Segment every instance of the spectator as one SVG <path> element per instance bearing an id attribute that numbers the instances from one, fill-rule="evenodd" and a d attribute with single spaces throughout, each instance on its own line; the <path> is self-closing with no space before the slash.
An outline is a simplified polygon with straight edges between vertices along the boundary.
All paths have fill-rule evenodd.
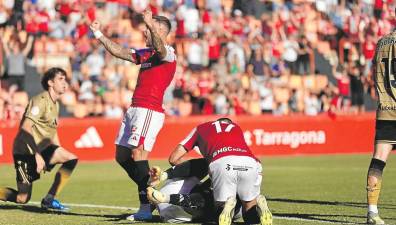
<path id="1" fill-rule="evenodd" d="M 333 72 L 337 81 L 338 95 L 341 102 L 342 109 L 345 111 L 348 111 L 350 104 L 350 77 L 348 76 L 347 69 L 342 66 L 340 72 Z"/>
<path id="2" fill-rule="evenodd" d="M 202 69 L 203 65 L 203 54 L 204 50 L 201 41 L 195 38 L 189 43 L 189 46 L 187 52 L 188 52 L 187 59 L 189 67 L 192 71 L 199 71 Z"/>
<path id="3" fill-rule="evenodd" d="M 65 38 L 65 28 L 66 24 L 61 19 L 60 14 L 56 14 L 55 18 L 49 22 L 49 28 L 50 36 L 57 39 L 61 39 Z"/>
<path id="4" fill-rule="evenodd" d="M 179 74 L 169 90 L 167 109 L 173 115 L 184 115 L 205 113 L 234 114 L 246 113 L 256 115 L 258 102 L 262 111 L 280 115 L 291 113 L 311 113 L 306 108 L 314 97 L 310 94 L 305 98 L 303 93 L 315 92 L 320 106 L 316 113 L 328 112 L 332 99 L 334 107 L 347 113 L 356 111 L 355 105 L 349 109 L 349 97 L 355 104 L 354 87 L 370 87 L 370 75 L 375 44 L 380 36 L 389 32 L 396 23 L 393 14 L 396 1 L 349 1 L 345 4 L 338 4 L 335 0 L 310 2 L 288 0 L 283 2 L 237 1 L 169 1 L 142 1 L 112 0 L 99 2 L 67 0 L 29 1 L 3 1 L 0 5 L 0 31 L 2 39 L 11 52 L 18 51 L 12 47 L 25 38 L 26 33 L 36 36 L 33 53 L 28 55 L 39 71 L 50 66 L 60 66 L 73 71 L 71 88 L 77 102 L 68 106 L 67 110 L 83 112 L 77 115 L 105 115 L 109 105 L 119 107 L 124 110 L 130 103 L 129 96 L 133 93 L 139 68 L 114 59 L 107 54 L 93 52 L 95 41 L 90 36 L 86 24 L 95 18 L 101 21 L 108 36 L 124 45 L 139 48 L 144 45 L 141 20 L 137 14 L 148 6 L 157 14 L 165 14 L 172 18 L 171 44 L 175 46 L 178 60 L 177 70 Z M 317 54 L 322 55 L 333 65 L 349 65 L 345 71 L 332 73 L 340 79 L 334 84 L 339 90 L 333 90 L 333 84 L 329 83 L 332 74 L 298 77 L 293 74 L 311 75 L 315 72 L 315 58 Z M 2 98 L 3 115 L 19 115 L 13 108 L 12 98 Z M 363 76 L 354 77 L 349 68 L 359 68 L 364 65 Z M 110 104 L 105 95 L 111 92 L 117 101 Z M 317 68 L 322 74 L 326 67 Z M 279 101 L 279 87 L 283 90 Z M 373 97 L 374 89 L 368 89 Z M 13 66 L 24 71 L 23 67 Z M 260 7 L 266 12 L 261 14 Z M 364 105 L 357 108 L 364 110 Z M 23 56 L 23 48 L 19 47 Z M 86 80 L 90 77 L 94 82 Z"/>
<path id="5" fill-rule="evenodd" d="M 309 45 L 306 37 L 302 37 L 298 43 L 299 47 L 297 51 L 298 52 L 297 63 L 297 73 L 300 74 L 305 74 L 303 75 L 309 74 L 314 71 L 311 71 L 310 66 L 312 66 L 311 60 L 312 50 Z"/>
<path id="6" fill-rule="evenodd" d="M 187 93 L 183 93 L 183 98 L 177 102 L 179 103 L 178 107 L 180 116 L 187 116 L 191 115 L 192 111 L 192 107 L 191 98 L 190 94 Z"/>
<path id="7" fill-rule="evenodd" d="M 374 35 L 368 34 L 367 38 L 364 40 L 362 50 L 364 55 L 365 63 L 364 75 L 367 77 L 369 75 L 371 67 L 372 67 L 372 60 L 374 56 L 375 52 L 375 49 L 376 45 L 373 36 Z"/>
<path id="8" fill-rule="evenodd" d="M 105 62 L 102 54 L 99 53 L 99 49 L 98 48 L 94 48 L 92 53 L 88 55 L 85 62 L 88 67 L 89 71 L 89 79 L 93 82 L 98 82 L 99 80 L 99 76 L 101 75 L 104 65 L 105 67 Z"/>
<path id="9" fill-rule="evenodd" d="M 13 13 L 11 16 L 9 23 L 16 28 L 18 29 L 16 30 L 21 30 L 24 28 L 25 24 L 24 17 L 23 18 L 24 12 L 24 0 L 14 0 L 13 3 L 14 1 L 13 10 L 12 8 Z M 11 0 L 10 3 L 12 2 Z"/>
<path id="10" fill-rule="evenodd" d="M 19 40 L 15 39 L 11 42 L 10 41 L 11 47 L 3 37 L 2 42 L 7 59 L 7 73 L 8 77 L 7 82 L 9 86 L 14 85 L 18 86 L 18 90 L 25 90 L 25 77 L 26 73 L 25 69 L 25 65 L 27 58 L 26 58 L 33 45 L 33 37 L 29 36 L 25 47 L 23 49 L 22 44 Z"/>
<path id="11" fill-rule="evenodd" d="M 5 7 L 1 4 L 0 5 L 0 28 L 1 28 L 5 27 L 7 22 L 9 18 L 9 15 Z"/>
<path id="12" fill-rule="evenodd" d="M 351 111 L 356 114 L 364 112 L 364 97 L 363 78 L 364 80 L 363 74 L 359 68 L 351 62 L 348 69 L 348 75 L 350 80 L 351 100 Z"/>
<path id="13" fill-rule="evenodd" d="M 261 101 L 261 109 L 262 113 L 266 114 L 267 113 L 272 113 L 274 104 L 274 99 L 273 92 L 271 88 L 271 83 L 267 81 L 267 82 L 263 83 L 265 84 L 259 88 L 259 90 Z"/>
<path id="14" fill-rule="evenodd" d="M 117 104 L 115 100 L 110 100 L 110 101 L 106 103 L 104 111 L 104 117 L 106 118 L 117 119 L 122 118 L 123 114 L 123 112 L 122 108 L 118 105 Z"/>
<path id="15" fill-rule="evenodd" d="M 237 69 L 242 70 L 238 72 L 243 72 L 245 67 L 245 54 L 242 46 L 240 42 L 238 41 L 236 42 L 232 41 L 227 44 L 228 51 L 227 58 L 228 65 L 229 64 L 234 64 L 237 68 Z"/>
<path id="16" fill-rule="evenodd" d="M 290 97 L 288 101 L 288 107 L 290 108 L 291 112 L 298 112 L 299 108 L 298 110 L 298 96 L 297 91 L 296 89 L 292 89 L 290 94 Z"/>
<path id="17" fill-rule="evenodd" d="M 320 103 L 317 96 L 313 92 L 309 92 L 305 97 L 304 102 L 305 107 L 304 112 L 305 114 L 310 116 L 314 116 L 318 115 L 318 114 L 320 110 Z"/>
<path id="18" fill-rule="evenodd" d="M 90 78 L 88 66 L 87 65 L 83 65 L 82 68 L 82 79 L 80 82 L 80 84 L 78 92 L 78 100 L 86 103 L 87 102 L 92 102 L 95 100 L 94 89 L 93 91 L 94 86 L 93 82 Z"/>
<path id="19" fill-rule="evenodd" d="M 293 74 L 297 74 L 299 71 L 299 64 L 297 64 L 298 55 L 300 58 L 299 59 L 299 63 L 303 64 L 307 62 L 300 62 L 306 60 L 304 57 L 306 57 L 301 55 L 303 50 L 301 49 L 301 45 L 295 40 L 294 36 L 290 36 L 288 40 L 287 38 L 283 43 L 284 51 L 282 57 L 286 64 L 290 69 L 292 73 Z M 298 52 L 300 52 L 300 57 L 299 55 Z"/>
<path id="20" fill-rule="evenodd" d="M 253 67 L 253 72 L 258 82 L 262 83 L 265 79 L 266 78 L 268 78 L 270 74 L 269 66 L 265 61 L 264 59 L 264 55 L 262 51 L 262 48 L 261 47 L 256 49 L 255 50 L 253 53 L 249 62 Z"/>

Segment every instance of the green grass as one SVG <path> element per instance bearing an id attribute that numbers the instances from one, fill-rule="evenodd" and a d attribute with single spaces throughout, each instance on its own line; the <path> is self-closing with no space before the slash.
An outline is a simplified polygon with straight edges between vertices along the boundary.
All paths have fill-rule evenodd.
<path id="1" fill-rule="evenodd" d="M 310 156 L 288 157 L 269 157 L 263 158 L 264 177 L 262 191 L 268 198 L 270 207 L 275 217 L 274 225 L 293 225 L 302 224 L 310 225 L 332 223 L 338 224 L 353 223 L 364 223 L 366 214 L 365 195 L 366 172 L 370 159 L 370 155 L 341 155 L 337 156 Z M 63 202 L 70 203 L 120 206 L 136 208 L 138 204 L 135 186 L 128 180 L 126 175 L 115 162 L 103 162 L 99 163 L 80 163 L 77 168 L 71 180 L 59 197 Z M 99 208 L 73 207 L 70 212 L 61 214 L 41 211 L 38 206 L 30 204 L 24 206 L 0 202 L 0 224 L 15 225 L 27 224 L 32 225 L 52 224 L 56 225 L 65 224 L 131 224 L 124 218 L 135 210 Z M 381 215 L 388 224 L 396 224 L 396 157 L 392 155 L 385 170 L 383 188 L 381 193 L 380 210 Z M 42 179 L 34 183 L 32 202 L 39 202 L 45 194 L 53 179 L 54 172 L 47 174 L 43 174 Z M 15 186 L 14 170 L 11 165 L 0 165 L 0 186 Z M 154 161 L 151 165 L 158 164 L 164 167 L 167 164 L 163 161 Z"/>

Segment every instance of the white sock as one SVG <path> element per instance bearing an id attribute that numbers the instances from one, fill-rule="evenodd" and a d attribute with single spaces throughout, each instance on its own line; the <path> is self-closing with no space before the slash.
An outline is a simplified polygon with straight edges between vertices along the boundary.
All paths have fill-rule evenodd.
<path id="1" fill-rule="evenodd" d="M 374 213 L 378 213 L 378 210 L 377 205 L 368 205 L 368 211 Z"/>

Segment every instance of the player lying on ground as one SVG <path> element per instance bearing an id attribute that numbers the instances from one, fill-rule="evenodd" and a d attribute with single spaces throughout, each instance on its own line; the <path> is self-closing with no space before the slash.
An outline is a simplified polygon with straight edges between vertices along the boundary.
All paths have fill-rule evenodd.
<path id="1" fill-rule="evenodd" d="M 41 207 L 45 209 L 64 210 L 69 209 L 56 200 L 55 198 L 66 184 L 78 161 L 76 156 L 60 146 L 57 131 L 59 108 L 59 104 L 57 101 L 67 88 L 66 73 L 63 69 L 57 68 L 51 68 L 43 75 L 41 83 L 45 91 L 33 97 L 29 102 L 21 121 L 19 130 L 14 140 L 13 151 L 13 155 L 16 172 L 17 190 L 10 188 L 0 188 L 0 200 L 24 204 L 28 202 L 31 198 L 33 182 L 40 178 L 40 172 L 49 171 L 57 164 L 62 164 L 55 176 L 55 179 L 48 193 L 42 200 Z"/>
<path id="2" fill-rule="evenodd" d="M 243 215 L 245 222 L 250 224 L 257 223 L 268 225 L 272 224 L 272 215 L 269 210 L 264 196 L 260 195 L 261 181 L 261 163 L 252 153 L 248 147 L 244 139 L 243 133 L 240 127 L 227 118 L 221 118 L 221 119 L 204 123 L 196 127 L 190 133 L 176 148 L 172 153 L 169 159 L 170 163 L 174 165 L 181 163 L 189 150 L 197 146 L 209 165 L 209 174 L 212 182 L 213 194 L 215 205 L 215 212 L 222 210 L 218 220 L 220 225 L 227 225 L 232 223 L 236 201 L 237 194 L 242 201 Z"/>
<path id="3" fill-rule="evenodd" d="M 199 159 L 189 160 L 163 171 L 158 167 L 153 167 L 150 171 L 150 186 L 158 186 L 160 182 L 165 182 L 164 186 L 158 191 L 152 188 L 148 188 L 148 198 L 152 203 L 156 204 L 160 215 L 163 221 L 173 223 L 192 222 L 197 222 L 201 223 L 208 222 L 213 222 L 217 220 L 218 215 L 214 210 L 214 202 L 210 179 L 206 179 L 203 183 L 199 181 L 208 176 L 208 165 L 206 159 Z M 240 200 L 237 208 L 239 218 L 242 214 Z"/>

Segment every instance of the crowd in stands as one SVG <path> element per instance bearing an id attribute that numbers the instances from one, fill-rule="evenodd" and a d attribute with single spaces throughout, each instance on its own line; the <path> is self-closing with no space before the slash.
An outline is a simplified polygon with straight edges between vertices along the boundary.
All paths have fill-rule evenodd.
<path id="1" fill-rule="evenodd" d="M 371 78 L 371 66 L 377 40 L 396 26 L 396 20 L 393 13 L 396 3 L 392 0 L 222 0 L 0 0 L 0 62 L 1 81 L 0 98 L 0 119 L 11 119 L 20 117 L 27 102 L 25 77 L 32 75 L 26 73 L 25 64 L 35 67 L 41 73 L 51 67 L 58 66 L 67 69 L 70 81 L 70 89 L 61 100 L 70 114 L 76 117 L 101 116 L 109 118 L 120 118 L 130 103 L 136 83 L 139 66 L 114 58 L 102 47 L 89 31 L 89 24 L 97 18 L 104 26 L 104 34 L 126 47 L 141 48 L 145 46 L 142 30 L 143 24 L 139 15 L 147 6 L 156 14 L 167 16 L 172 22 L 172 29 L 169 40 L 177 52 L 177 70 L 174 80 L 164 96 L 166 114 L 177 116 L 218 114 L 247 115 L 271 114 L 276 115 L 298 114 L 315 115 L 322 113 L 359 113 L 364 111 L 364 94 L 375 95 Z M 331 73 L 325 75 L 315 63 L 320 55 L 332 68 Z"/>

